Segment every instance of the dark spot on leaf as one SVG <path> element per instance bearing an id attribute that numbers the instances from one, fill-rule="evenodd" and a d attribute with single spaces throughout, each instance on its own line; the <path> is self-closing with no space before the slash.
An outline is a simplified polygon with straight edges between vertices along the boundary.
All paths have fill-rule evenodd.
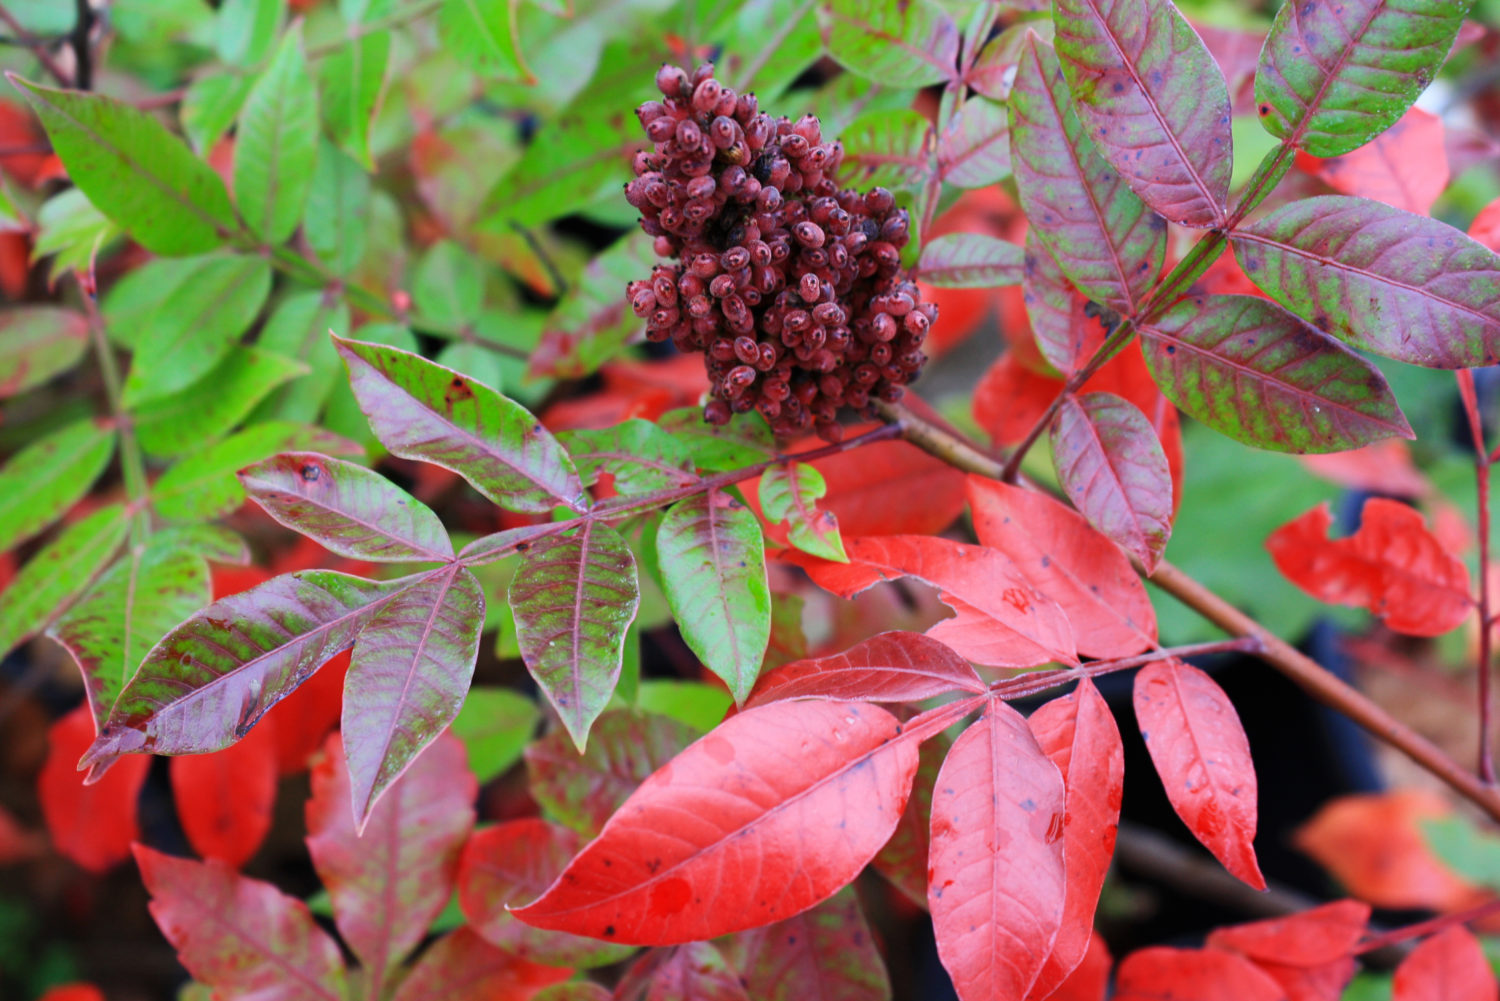
<path id="1" fill-rule="evenodd" d="M 473 398 L 473 391 L 462 377 L 455 376 L 450 382 L 444 393 L 444 399 L 449 405 Z"/>
<path id="2" fill-rule="evenodd" d="M 614 925 L 607 925 L 604 930 L 604 934 L 609 937 L 615 936 L 616 932 Z"/>
<path id="3" fill-rule="evenodd" d="M 303 466 L 300 471 L 301 478 L 305 481 L 310 482 L 314 482 L 318 480 L 321 474 L 321 470 L 315 465 L 310 463 Z"/>

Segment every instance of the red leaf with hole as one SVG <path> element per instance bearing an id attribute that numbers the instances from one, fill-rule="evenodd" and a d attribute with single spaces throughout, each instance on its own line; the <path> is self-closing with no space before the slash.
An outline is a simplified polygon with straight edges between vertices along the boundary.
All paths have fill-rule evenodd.
<path id="1" fill-rule="evenodd" d="M 270 828 L 278 781 L 276 728 L 264 720 L 237 743 L 219 752 L 171 757 L 168 769 L 178 816 L 193 851 L 205 859 L 219 859 L 238 870 L 256 853 Z"/>
<path id="2" fill-rule="evenodd" d="M 528 1001 L 549 986 L 566 980 L 571 974 L 571 970 L 538 965 L 516 957 L 490 945 L 468 928 L 461 927 L 439 939 L 425 951 L 395 993 L 393 1001 Z"/>
<path id="3" fill-rule="evenodd" d="M 57 851 L 93 873 L 102 873 L 128 858 L 131 844 L 138 836 L 137 800 L 152 760 L 144 755 L 124 758 L 98 781 L 86 786 L 76 764 L 95 738 L 94 719 L 85 703 L 58 720 L 48 730 L 48 754 L 38 778 L 37 791 L 49 836 Z"/>
<path id="4" fill-rule="evenodd" d="M 732 966 L 739 972 L 747 993 L 755 1001 L 888 1001 L 892 993 L 885 965 L 861 909 L 857 895 L 851 886 L 806 912 L 769 926 L 739 933 L 720 946 Z"/>
<path id="5" fill-rule="evenodd" d="M 918 701 L 955 691 L 986 692 L 986 685 L 968 662 L 945 645 L 922 634 L 894 631 L 879 634 L 838 654 L 791 662 L 762 677 L 747 702 L 747 707 L 786 699 L 811 697 L 855 701 L 898 702 Z"/>
<path id="6" fill-rule="evenodd" d="M 1091 680 L 1084 678 L 1073 693 L 1044 704 L 1028 721 L 1041 749 L 1059 769 L 1066 790 L 1063 849 L 1067 879 L 1061 925 L 1056 942 L 1028 996 L 1043 999 L 1059 988 L 1083 960 L 1093 937 L 1094 913 L 1114 849 L 1123 789 L 1123 744 L 1112 713 Z"/>
<path id="7" fill-rule="evenodd" d="M 790 917 L 828 897 L 852 880 L 888 838 L 904 808 L 917 762 L 917 744 L 885 710 L 857 703 L 788 701 L 747 710 L 725 721 L 647 779 L 539 900 L 515 913 L 529 924 L 625 943 L 661 945 L 701 940 Z"/>
<path id="8" fill-rule="evenodd" d="M 1341 193 L 1372 199 L 1419 215 L 1428 215 L 1449 181 L 1449 167 L 1444 144 L 1444 129 L 1441 118 L 1422 110 L 1411 107 L 1399 121 L 1369 142 L 1341 156 L 1320 161 L 1315 172 L 1322 180 Z"/>
<path id="9" fill-rule="evenodd" d="M 133 847 L 143 880 L 152 898 L 149 911 L 192 977 L 226 996 L 253 997 L 258 1001 L 343 1001 L 345 972 L 337 943 L 317 926 L 306 906 L 268 883 L 243 877 L 220 861 L 202 863 L 159 853 L 140 844 Z"/>
<path id="10" fill-rule="evenodd" d="M 468 768 L 463 743 L 446 733 L 420 752 L 405 773 L 393 783 L 369 813 L 360 836 L 350 809 L 350 780 L 340 735 L 329 736 L 324 754 L 312 771 L 312 795 L 306 806 L 307 844 L 315 869 L 328 891 L 339 931 L 370 975 L 378 979 L 398 966 L 453 896 L 460 852 L 473 826 L 477 782 Z"/>
<path id="11" fill-rule="evenodd" d="M 1025 667 L 1055 660 L 1076 664 L 1076 650 L 1068 618 L 1058 604 L 1032 586 L 1005 555 L 991 548 L 961 544 L 937 537 L 909 535 L 844 539 L 848 565 L 798 558 L 817 584 L 843 597 L 851 597 L 881 581 L 911 576 L 940 589 L 940 599 L 958 614 L 929 629 L 927 634 L 971 661 L 987 665 Z"/>
<path id="12" fill-rule="evenodd" d="M 928 896 L 939 955 L 963 1001 L 1024 997 L 1037 979 L 1058 936 L 1065 905 L 1064 849 L 1065 793 L 1061 774 L 1036 741 L 1024 718 L 1004 702 L 992 701 L 985 715 L 957 738 L 939 773 L 933 798 Z"/>
<path id="13" fill-rule="evenodd" d="M 1040 493 L 971 475 L 967 489 L 975 531 L 982 545 L 1004 552 L 1037 590 L 1056 600 L 1069 616 L 1080 654 L 1104 658 L 1126 657 L 1147 649 L 1157 640 L 1155 613 L 1143 584 L 1120 549 L 1076 512 Z"/>
<path id="14" fill-rule="evenodd" d="M 1257 824 L 1257 782 L 1249 745 L 1235 709 L 1221 688 L 1204 672 L 1175 658 L 1152 663 L 1141 670 L 1134 682 L 1134 706 L 1141 733 L 1173 808 L 1199 841 L 1215 855 L 1231 873 L 1256 889 L 1266 889 L 1252 846 Z"/>
<path id="15" fill-rule="evenodd" d="M 1115 1001 L 1223 1001 L 1231 998 L 1235 1001 L 1286 1001 L 1277 983 L 1247 960 L 1227 952 L 1153 947 L 1132 954 L 1125 959 L 1117 972 Z"/>
<path id="16" fill-rule="evenodd" d="M 1500 989 L 1478 941 L 1466 928 L 1457 925 L 1422 942 L 1395 970 L 1391 1001 L 1493 1001 L 1500 996 Z"/>
<path id="17" fill-rule="evenodd" d="M 1293 915 L 1215 930 L 1208 936 L 1206 945 L 1245 956 L 1282 987 L 1289 1001 L 1337 1001 L 1358 967 L 1352 952 L 1367 929 L 1370 906 L 1351 900 L 1342 900 Z"/>
<path id="18" fill-rule="evenodd" d="M 1360 529 L 1345 539 L 1330 540 L 1326 537 L 1333 520 L 1326 503 L 1282 526 L 1267 539 L 1266 546 L 1278 568 L 1294 584 L 1321 601 L 1367 608 L 1394 631 L 1420 636 L 1437 636 L 1460 625 L 1472 609 L 1467 568 L 1426 528 L 1422 516 L 1409 506 L 1383 498 L 1370 498 L 1363 507 Z"/>

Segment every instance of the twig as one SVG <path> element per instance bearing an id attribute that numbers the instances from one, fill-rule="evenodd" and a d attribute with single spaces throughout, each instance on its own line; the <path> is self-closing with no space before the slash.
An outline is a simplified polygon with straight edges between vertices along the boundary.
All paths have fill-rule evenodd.
<path id="1" fill-rule="evenodd" d="M 122 402 L 122 383 L 97 300 L 97 287 L 92 259 L 87 272 L 74 272 L 79 284 L 87 320 L 116 431 L 120 439 L 122 475 L 131 510 L 131 546 L 142 545 L 150 532 L 150 522 L 146 504 L 147 484 L 143 456 L 135 431 L 132 416 Z"/>
<path id="2" fill-rule="evenodd" d="M 1472 370 L 1460 368 L 1455 374 L 1473 440 L 1477 489 L 1477 523 L 1479 554 L 1479 650 L 1477 668 L 1479 745 L 1478 752 L 1478 774 L 1487 784 L 1494 785 L 1496 780 L 1493 756 L 1491 716 L 1492 712 L 1491 677 L 1492 665 L 1490 596 L 1489 592 L 1490 534 L 1489 490 L 1490 486 L 1490 459 L 1485 443 Z"/>
<path id="3" fill-rule="evenodd" d="M 93 73 L 92 31 L 96 15 L 90 0 L 75 0 L 76 17 L 73 29 L 69 36 L 69 44 L 74 53 L 75 69 L 73 80 L 73 87 L 84 92 L 91 89 Z"/>
<path id="4" fill-rule="evenodd" d="M 3 2 L 0 2 L 0 20 L 18 41 L 25 45 L 46 71 L 63 87 L 73 87 L 73 78 L 55 59 L 47 49 L 45 44 L 29 44 L 21 40 L 29 37 L 23 26 L 6 7 Z"/>
<path id="5" fill-rule="evenodd" d="M 1253 635 L 1228 640 L 1208 642 L 1154 650 L 1128 657 L 1088 662 L 1077 668 L 1067 668 L 1049 671 L 1028 673 L 996 682 L 990 686 L 990 694 L 1009 700 L 1022 698 L 1084 678 L 1092 678 L 1172 658 L 1183 658 L 1230 652 L 1261 653 L 1261 643 Z"/>
<path id="6" fill-rule="evenodd" d="M 1425 921 L 1372 936 L 1359 944 L 1355 950 L 1355 954 L 1364 954 L 1396 945 L 1440 931 L 1452 926 L 1471 922 L 1500 911 L 1500 898 L 1492 898 L 1486 902 L 1463 911 L 1439 916 Z"/>

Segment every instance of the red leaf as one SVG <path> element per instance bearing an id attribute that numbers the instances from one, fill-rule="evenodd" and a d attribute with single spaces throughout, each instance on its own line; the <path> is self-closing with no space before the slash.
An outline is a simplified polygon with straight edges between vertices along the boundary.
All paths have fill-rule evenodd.
<path id="1" fill-rule="evenodd" d="M 1045 411 L 1062 387 L 1061 380 L 1042 375 L 1024 367 L 1016 361 L 1014 352 L 1007 352 L 987 369 L 974 389 L 972 408 L 974 419 L 998 446 L 1017 445 Z"/>
<path id="2" fill-rule="evenodd" d="M 1059 987 L 1042 1001 L 1105 1001 L 1113 960 L 1107 945 L 1101 936 L 1095 933 L 1089 941 L 1083 960 Z"/>
<path id="3" fill-rule="evenodd" d="M 844 539 L 849 565 L 809 560 L 801 561 L 817 584 L 847 599 L 881 581 L 909 575 L 940 589 L 940 598 L 958 614 L 929 629 L 927 634 L 972 661 L 986 665 L 1024 667 L 1054 661 L 1077 662 L 1071 626 L 1058 604 L 1031 586 L 1006 556 L 995 550 L 928 536 L 893 536 Z"/>
<path id="4" fill-rule="evenodd" d="M 464 848 L 458 875 L 459 900 L 463 914 L 475 932 L 491 944 L 524 959 L 555 966 L 590 968 L 620 961 L 630 954 L 631 949 L 574 935 L 534 928 L 517 920 L 508 908 L 539 897 L 556 879 L 584 842 L 576 832 L 535 817 L 506 822 L 474 833 Z"/>
<path id="5" fill-rule="evenodd" d="M 1321 161 L 1316 174 L 1340 193 L 1373 199 L 1410 212 L 1427 215 L 1449 181 L 1449 167 L 1444 144 L 1444 130 L 1441 118 L 1416 108 L 1410 108 L 1398 122 L 1366 144 L 1344 155 Z"/>
<path id="6" fill-rule="evenodd" d="M 750 709 L 729 719 L 648 778 L 540 899 L 515 913 L 529 924 L 633 944 L 671 944 L 704 939 L 777 921 L 813 906 L 852 880 L 888 838 L 906 803 L 917 761 L 917 745 L 888 712 L 863 704 L 791 701 Z"/>
<path id="7" fill-rule="evenodd" d="M 537 965 L 515 957 L 486 943 L 470 929 L 461 927 L 439 939 L 425 951 L 397 990 L 393 1001 L 528 1001 L 548 986 L 566 980 L 571 974 L 570 970 Z"/>
<path id="8" fill-rule="evenodd" d="M 1115 1001 L 1244 1001 L 1285 1001 L 1280 986 L 1246 959 L 1226 952 L 1153 947 L 1136 952 L 1125 959 L 1117 972 Z"/>
<path id="9" fill-rule="evenodd" d="M 38 778 L 38 793 L 49 837 L 59 852 L 93 873 L 103 873 L 128 857 L 131 843 L 138 837 L 137 799 L 151 764 L 148 756 L 125 757 L 99 780 L 86 786 L 76 764 L 95 738 L 93 717 L 85 703 L 58 720 L 48 729 L 48 754 Z"/>
<path id="10" fill-rule="evenodd" d="M 1460 625 L 1472 609 L 1467 568 L 1428 531 L 1420 514 L 1406 505 L 1383 498 L 1371 498 L 1365 503 L 1359 530 L 1347 539 L 1329 540 L 1326 535 L 1333 519 L 1326 503 L 1280 527 L 1265 542 L 1278 568 L 1291 582 L 1321 601 L 1367 608 L 1394 631 L 1421 636 L 1437 636 Z"/>
<path id="11" fill-rule="evenodd" d="M 1150 647 L 1157 639 L 1155 614 L 1144 586 L 1118 546 L 1089 526 L 1081 515 L 1037 491 L 1028 490 L 972 475 L 967 489 L 975 530 L 981 544 L 1005 553 L 1034 588 L 1060 603 L 1071 621 L 1080 654 L 1110 659 L 1129 656 Z"/>
<path id="12" fill-rule="evenodd" d="M 345 973 L 337 943 L 317 926 L 305 905 L 267 883 L 243 877 L 218 860 L 203 863 L 161 854 L 140 844 L 133 847 L 144 883 L 152 898 L 150 905 L 152 916 L 194 978 L 219 992 L 260 1001 L 343 1001 Z"/>
<path id="13" fill-rule="evenodd" d="M 1249 745 L 1234 707 L 1220 687 L 1205 672 L 1174 658 L 1149 664 L 1137 675 L 1134 685 L 1134 706 L 1140 730 L 1172 807 L 1197 838 L 1237 877 L 1258 890 L 1266 887 L 1257 863 L 1253 843 L 1257 822 L 1257 783 Z"/>
<path id="14" fill-rule="evenodd" d="M 1396 968 L 1391 1001 L 1494 1001 L 1500 994 L 1496 979 L 1476 938 L 1463 926 L 1455 926 L 1423 942 Z"/>
<path id="15" fill-rule="evenodd" d="M 260 724 L 272 723 L 276 735 L 278 768 L 281 775 L 295 774 L 304 771 L 312 754 L 323 745 L 324 740 L 340 719 L 344 681 L 350 663 L 351 651 L 346 650 L 330 660 L 291 694 L 270 709 Z"/>
<path id="16" fill-rule="evenodd" d="M 722 948 L 744 983 L 747 994 L 756 1001 L 886 1001 L 892 993 L 885 967 L 852 887 L 846 887 L 832 898 L 803 913 L 772 925 L 737 934 Z"/>
<path id="17" fill-rule="evenodd" d="M 1474 239 L 1493 251 L 1500 251 L 1500 197 L 1488 204 L 1476 215 L 1467 232 Z"/>
<path id="18" fill-rule="evenodd" d="M 1254 960 L 1267 960 L 1290 966 L 1303 967 L 1319 966 L 1349 955 L 1366 931 L 1370 914 L 1370 905 L 1345 899 L 1287 916 L 1218 929 L 1210 933 L 1206 941 L 1209 946 L 1239 953 Z"/>
<path id="19" fill-rule="evenodd" d="M 675 949 L 666 961 L 656 966 L 645 1001 L 751 1001 L 739 976 L 716 947 L 706 942 L 694 942 Z"/>
<path id="20" fill-rule="evenodd" d="M 1299 456 L 1299 461 L 1315 475 L 1343 486 L 1362 491 L 1406 497 L 1426 496 L 1435 493 L 1432 485 L 1414 463 L 1407 442 L 1392 438 L 1375 442 L 1360 448 L 1342 452 Z"/>
<path id="21" fill-rule="evenodd" d="M 1028 996 L 1043 999 L 1060 987 L 1084 958 L 1093 935 L 1094 912 L 1113 853 L 1123 790 L 1123 746 L 1114 718 L 1091 680 L 1084 678 L 1073 693 L 1046 703 L 1031 716 L 1028 722 L 1042 750 L 1058 768 L 1066 789 L 1063 848 L 1067 880 L 1061 926 L 1054 946 Z"/>
<path id="22" fill-rule="evenodd" d="M 178 816 L 193 851 L 205 859 L 219 859 L 235 869 L 241 868 L 256 853 L 270 828 L 277 789 L 277 739 L 275 727 L 263 721 L 237 743 L 219 752 L 171 757 L 168 769 Z"/>
<path id="23" fill-rule="evenodd" d="M 871 862 L 872 867 L 915 903 L 925 909 L 927 905 L 928 865 L 930 845 L 931 807 L 937 777 L 952 742 L 946 735 L 939 734 L 921 745 L 918 767 L 907 805 L 892 835 Z"/>
<path id="24" fill-rule="evenodd" d="M 37 1001 L 105 1001 L 105 996 L 99 988 L 91 984 L 83 983 L 74 983 L 53 987 L 41 996 Z"/>
<path id="25" fill-rule="evenodd" d="M 897 631 L 881 633 L 841 653 L 793 662 L 762 676 L 747 702 L 747 707 L 792 698 L 813 697 L 853 701 L 914 702 L 955 691 L 986 692 L 986 686 L 968 662 L 943 644 L 921 634 Z"/>
<path id="26" fill-rule="evenodd" d="M 306 806 L 307 844 L 315 867 L 330 896 L 338 929 L 370 976 L 378 980 L 406 957 L 453 895 L 461 849 L 473 825 L 477 782 L 467 766 L 464 747 L 458 739 L 446 733 L 422 751 L 373 807 L 359 835 L 350 808 L 350 778 L 339 734 L 329 736 L 324 755 L 312 771 L 312 795 Z"/>
<path id="27" fill-rule="evenodd" d="M 533 996 L 534 1001 L 612 1001 L 616 996 L 612 991 L 595 982 L 582 980 L 575 980 L 552 985 Z"/>
<path id="28" fill-rule="evenodd" d="M 933 534 L 946 528 L 960 515 L 963 505 L 963 475 L 958 470 L 903 441 L 879 442 L 852 452 L 839 453 L 810 463 L 823 475 L 827 489 L 820 506 L 835 516 L 844 537 L 883 534 Z M 851 427 L 845 432 L 852 435 L 864 429 Z"/>
<path id="29" fill-rule="evenodd" d="M 1065 897 L 1064 848 L 1065 793 L 1061 775 L 1036 741 L 1024 718 L 1007 704 L 992 700 L 985 715 L 961 734 L 942 765 L 933 798 L 928 898 L 940 957 L 963 1001 L 1025 997 L 1053 948 L 1063 918 Z"/>

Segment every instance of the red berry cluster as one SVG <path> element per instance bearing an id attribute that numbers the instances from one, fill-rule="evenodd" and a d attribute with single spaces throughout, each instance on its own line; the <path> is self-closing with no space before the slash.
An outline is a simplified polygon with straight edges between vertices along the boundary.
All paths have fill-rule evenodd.
<path id="1" fill-rule="evenodd" d="M 908 240 L 909 218 L 880 187 L 863 194 L 841 188 L 833 178 L 844 152 L 839 142 L 824 142 L 816 116 L 774 119 L 759 110 L 754 94 L 738 94 L 716 81 L 707 63 L 690 76 L 677 66 L 663 65 L 656 78 L 664 100 L 646 102 L 636 110 L 654 150 L 637 153 L 626 199 L 642 213 L 641 227 L 655 238 L 656 253 L 680 263 L 656 266 L 650 278 L 629 283 L 627 292 L 634 312 L 647 320 L 647 336 L 656 342 L 671 338 L 679 350 L 704 352 L 713 395 L 704 412 L 708 423 L 724 424 L 733 413 L 758 410 L 777 434 L 792 434 L 813 427 L 830 442 L 841 438 L 840 407 L 866 408 L 875 399 L 896 402 L 927 360 L 920 349 L 937 310 L 901 272 L 900 250 Z"/>

